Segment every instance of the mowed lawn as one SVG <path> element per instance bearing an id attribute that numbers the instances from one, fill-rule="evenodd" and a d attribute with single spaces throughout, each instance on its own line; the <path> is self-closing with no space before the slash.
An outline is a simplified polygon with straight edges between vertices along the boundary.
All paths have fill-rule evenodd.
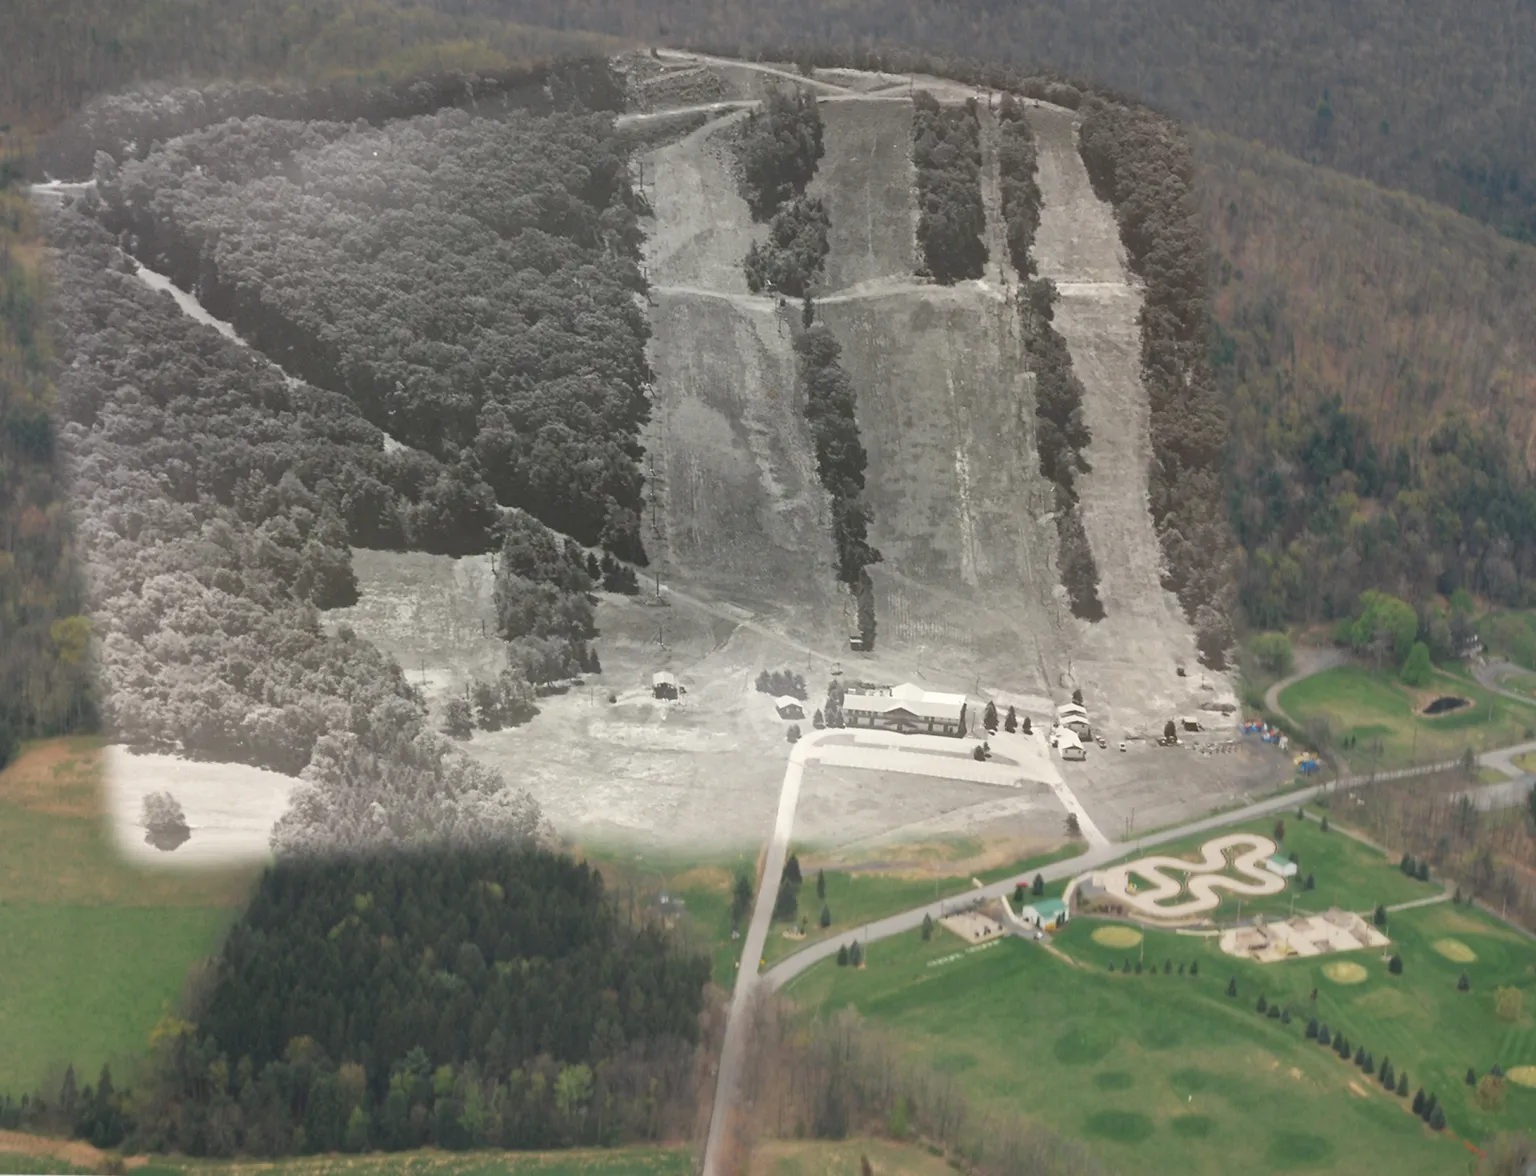
<path id="1" fill-rule="evenodd" d="M 1295 856 L 1299 873 L 1287 882 L 1286 889 L 1272 896 L 1242 897 L 1219 891 L 1221 903 L 1212 916 L 1218 924 L 1236 919 L 1240 907 L 1244 917 L 1251 913 L 1282 914 L 1324 911 L 1333 906 L 1369 913 L 1379 904 L 1389 906 L 1431 897 L 1444 892 L 1438 881 L 1421 882 L 1402 873 L 1400 862 L 1336 829 L 1322 832 L 1320 818 L 1327 811 L 1309 806 L 1305 820 L 1298 820 L 1295 809 L 1285 810 L 1270 818 L 1241 824 L 1148 849 L 1144 856 L 1169 856 L 1201 860 L 1200 847 L 1217 836 L 1243 831 L 1274 839 L 1276 822 L 1284 822 L 1284 838 L 1279 843 L 1281 856 Z M 1305 891 L 1304 882 L 1309 873 L 1314 878 L 1314 890 Z"/>
<path id="2" fill-rule="evenodd" d="M 1358 745 L 1345 753 L 1355 771 L 1455 760 L 1469 747 L 1481 751 L 1511 745 L 1526 739 L 1526 729 L 1536 728 L 1536 708 L 1489 692 L 1470 680 L 1438 670 L 1424 691 L 1410 691 L 1391 674 L 1373 672 L 1358 666 L 1340 666 L 1308 677 L 1283 690 L 1278 701 L 1286 713 L 1303 726 L 1311 719 L 1327 718 L 1336 747 L 1352 734 Z M 1437 716 L 1421 717 L 1416 710 L 1438 694 L 1469 698 L 1474 705 Z M 1371 749 L 1377 740 L 1384 745 L 1379 760 Z"/>
<path id="3" fill-rule="evenodd" d="M 248 891 L 254 871 L 191 873 L 144 870 L 120 861 L 112 845 L 101 795 L 99 743 L 86 738 L 31 743 L 0 778 L 0 963 L 0 1091 L 20 1095 L 52 1081 L 72 1062 L 84 1081 L 94 1081 L 103 1063 L 112 1064 L 121 1082 L 145 1051 L 148 1035 L 164 1010 L 180 1001 L 189 966 L 213 953 Z"/>
<path id="4" fill-rule="evenodd" d="M 432 1150 L 362 1156 L 325 1155 L 269 1161 L 213 1161 L 152 1157 L 148 1166 L 133 1168 L 134 1176 L 692 1176 L 692 1149 L 686 1146 L 648 1146 L 611 1149 L 529 1153 L 494 1151 L 451 1153 Z M 43 1173 L 84 1174 L 97 1169 L 75 1166 L 50 1156 L 0 1153 L 0 1173 Z"/>
<path id="5" fill-rule="evenodd" d="M 874 1025 L 895 1032 L 919 1058 L 957 1078 L 984 1107 L 1025 1114 L 1089 1145 L 1112 1170 L 1226 1175 L 1236 1170 L 1431 1173 L 1462 1170 L 1467 1156 L 1459 1140 L 1431 1133 L 1371 1079 L 1303 1036 L 1315 986 L 1318 1016 L 1400 1070 L 1439 1096 L 1454 1131 L 1479 1142 L 1488 1131 L 1536 1122 L 1536 1090 L 1510 1087 L 1506 1109 L 1495 1115 L 1477 1109 L 1464 1082 L 1466 1068 L 1535 1063 L 1536 946 L 1483 915 L 1445 904 L 1395 915 L 1389 927 L 1406 962 L 1404 975 L 1392 977 L 1374 952 L 1349 953 L 1368 973 L 1360 985 L 1335 985 L 1312 960 L 1261 966 L 1227 956 L 1208 938 L 1149 931 L 1141 948 L 1109 949 L 1092 942 L 1093 920 L 1078 920 L 1056 938 L 1067 959 L 1013 938 L 969 951 L 951 934 L 923 943 L 915 933 L 870 946 L 863 971 L 820 964 L 790 986 L 787 994 L 806 1012 L 853 1006 Z M 1524 988 L 1527 1013 L 1518 1026 L 1500 1022 L 1493 1012 L 1493 988 L 1502 982 Z M 1260 991 L 1294 1010 L 1288 1026 L 1254 1011 Z M 1452 963 L 1431 946 L 1452 937 L 1478 956 L 1470 965 Z M 1473 977 L 1473 991 L 1460 994 L 1454 985 L 1464 965 Z M 1118 969 L 1143 957 L 1149 966 L 1140 975 Z M 1200 964 L 1197 978 L 1177 971 L 1192 960 Z M 1238 997 L 1224 995 L 1230 978 L 1237 979 Z"/>
<path id="6" fill-rule="evenodd" d="M 953 1176 L 954 1170 L 942 1156 L 935 1156 L 922 1147 L 895 1143 L 882 1139 L 856 1139 L 838 1142 L 799 1140 L 761 1140 L 754 1146 L 747 1176 L 860 1176 L 863 1159 L 868 1158 L 875 1176 Z"/>

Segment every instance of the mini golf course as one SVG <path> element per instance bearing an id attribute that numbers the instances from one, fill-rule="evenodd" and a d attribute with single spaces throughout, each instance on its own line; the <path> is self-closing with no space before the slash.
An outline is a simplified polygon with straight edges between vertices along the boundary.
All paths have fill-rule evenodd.
<path id="1" fill-rule="evenodd" d="M 1209 840 L 1201 848 L 1202 861 L 1196 862 L 1165 856 L 1150 856 L 1104 870 L 1097 878 L 1114 902 L 1122 902 L 1138 913 L 1158 920 L 1187 920 L 1219 908 L 1221 901 L 1218 889 L 1238 895 L 1259 897 L 1277 894 L 1286 888 L 1286 879 L 1264 868 L 1263 862 L 1278 852 L 1274 840 L 1252 833 L 1235 833 Z M 1151 885 L 1142 886 L 1133 881 L 1133 876 Z"/>

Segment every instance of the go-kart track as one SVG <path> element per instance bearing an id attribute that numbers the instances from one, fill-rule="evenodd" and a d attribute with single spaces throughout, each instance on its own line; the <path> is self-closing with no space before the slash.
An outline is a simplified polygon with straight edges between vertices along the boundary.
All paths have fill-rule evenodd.
<path id="1" fill-rule="evenodd" d="M 1268 896 L 1286 889 L 1285 878 L 1267 869 L 1263 862 L 1277 852 L 1277 844 L 1261 835 L 1238 833 L 1217 838 L 1204 844 L 1201 863 L 1165 856 L 1146 857 L 1105 870 L 1096 879 L 1112 899 L 1141 914 L 1160 920 L 1181 920 L 1216 909 L 1220 902 L 1219 889 L 1243 896 Z M 1182 882 L 1164 871 L 1187 875 Z M 1152 886 L 1133 884 L 1132 875 Z M 1185 901 L 1169 902 L 1183 895 Z"/>

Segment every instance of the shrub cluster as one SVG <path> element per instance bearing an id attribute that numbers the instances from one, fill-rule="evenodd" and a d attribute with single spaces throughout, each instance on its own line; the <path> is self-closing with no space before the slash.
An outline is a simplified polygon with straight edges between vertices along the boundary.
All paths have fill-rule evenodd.
<path id="1" fill-rule="evenodd" d="M 973 98 L 961 106 L 943 106 L 928 92 L 920 92 L 914 96 L 913 157 L 916 173 L 919 216 L 917 239 L 925 272 L 940 284 L 950 285 L 958 280 L 981 278 L 988 255 L 983 239 L 985 215 L 981 191 L 981 151 L 978 107 Z"/>
<path id="2" fill-rule="evenodd" d="M 814 96 L 798 88 L 792 92 L 777 90 L 770 94 L 762 109 L 749 113 L 737 147 L 737 158 L 741 169 L 743 194 L 755 221 L 766 221 L 807 188 L 824 153 L 822 120 Z"/>
<path id="3" fill-rule="evenodd" d="M 761 244 L 753 242 L 743 262 L 747 284 L 752 294 L 767 291 L 799 298 L 806 297 L 816 279 L 821 275 L 828 250 L 829 217 L 822 200 L 799 195 L 773 215 L 767 240 Z"/>
<path id="4" fill-rule="evenodd" d="M 808 690 L 803 676 L 788 670 L 774 671 L 762 670 L 755 680 L 755 691 L 779 697 L 790 696 L 803 701 L 808 698 Z"/>

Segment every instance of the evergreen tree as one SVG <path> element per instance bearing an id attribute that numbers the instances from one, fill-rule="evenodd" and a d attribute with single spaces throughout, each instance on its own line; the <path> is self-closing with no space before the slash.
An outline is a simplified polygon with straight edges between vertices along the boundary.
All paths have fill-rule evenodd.
<path id="1" fill-rule="evenodd" d="M 1004 722 L 1004 730 L 1009 733 L 1015 733 L 1018 727 L 1018 723 L 1016 711 L 1014 706 L 1010 705 Z"/>
<path id="2" fill-rule="evenodd" d="M 859 941 L 855 940 L 850 947 L 849 954 L 849 962 L 851 966 L 857 967 L 861 965 L 863 960 L 863 952 L 862 947 Z"/>
<path id="3" fill-rule="evenodd" d="M 1261 992 L 1256 1005 L 1256 1011 L 1262 1014 L 1267 1013 L 1269 1006 L 1265 994 Z"/>
<path id="4" fill-rule="evenodd" d="M 1081 706 L 1083 705 L 1083 695 L 1080 688 L 1075 688 L 1072 693 L 1072 701 L 1074 705 Z"/>
<path id="5" fill-rule="evenodd" d="M 1390 957 L 1388 964 L 1388 969 L 1390 973 L 1396 975 L 1402 973 L 1403 969 L 1402 959 L 1399 955 L 1395 954 Z"/>
<path id="6" fill-rule="evenodd" d="M 1387 912 L 1384 905 L 1378 903 L 1373 915 L 1373 922 L 1377 928 L 1385 928 L 1387 924 Z"/>
<path id="7" fill-rule="evenodd" d="M 1032 722 L 1030 717 L 1027 715 L 1022 718 L 1022 734 L 1027 735 L 1032 735 Z"/>
<path id="8" fill-rule="evenodd" d="M 1043 895 L 1045 890 L 1045 882 L 1042 874 L 1036 873 L 1031 887 L 1033 896 L 1038 897 Z"/>
<path id="9" fill-rule="evenodd" d="M 1421 1087 L 1415 1093 L 1412 1104 L 1412 1109 L 1415 1114 L 1424 1117 L 1426 1104 L 1425 1093 Z"/>
<path id="10" fill-rule="evenodd" d="M 1305 1031 L 1305 1037 L 1308 1039 L 1317 1039 L 1319 1032 L 1319 1024 L 1318 1020 L 1314 1015 L 1309 1021 Z"/>
<path id="11" fill-rule="evenodd" d="M 1432 1109 L 1428 1122 L 1432 1129 L 1438 1132 L 1444 1130 L 1446 1126 L 1446 1118 L 1443 1109 L 1436 1104 Z"/>
<path id="12" fill-rule="evenodd" d="M 1406 1097 L 1408 1089 L 1408 1074 L 1405 1072 L 1399 1076 L 1396 1088 L 1396 1094 L 1402 1097 Z"/>
<path id="13" fill-rule="evenodd" d="M 931 940 L 934 927 L 934 922 L 930 914 L 925 914 L 922 926 L 921 936 L 924 942 Z"/>
<path id="14" fill-rule="evenodd" d="M 744 875 L 738 875 L 733 888 L 732 905 L 731 912 L 733 927 L 739 925 L 744 917 L 750 912 L 754 896 L 752 882 Z"/>
<path id="15" fill-rule="evenodd" d="M 816 708 L 813 713 L 813 727 L 817 730 L 822 730 L 827 726 L 821 708 Z"/>
<path id="16" fill-rule="evenodd" d="M 1309 892 L 1315 890 L 1315 876 L 1310 872 L 1306 877 L 1304 885 L 1304 890 Z"/>
<path id="17" fill-rule="evenodd" d="M 1225 993 L 1230 997 L 1235 997 L 1237 994 L 1237 986 L 1235 976 L 1230 979 Z"/>
<path id="18" fill-rule="evenodd" d="M 820 925 L 823 929 L 829 927 L 832 920 L 829 907 L 824 904 L 820 916 Z"/>
<path id="19" fill-rule="evenodd" d="M 840 946 L 837 956 L 837 966 L 842 967 L 849 965 L 849 952 L 847 944 Z"/>
<path id="20" fill-rule="evenodd" d="M 998 713 L 994 702 L 989 700 L 984 711 L 983 725 L 989 733 L 996 733 L 998 726 Z"/>
<path id="21" fill-rule="evenodd" d="M 1192 977 L 1198 975 L 1198 961 L 1191 961 L 1189 968 L 1189 973 Z"/>
<path id="22" fill-rule="evenodd" d="M 1470 990 L 1470 980 L 1467 972 L 1463 971 L 1457 983 L 1457 989 L 1464 992 Z"/>
<path id="23" fill-rule="evenodd" d="M 826 884 L 824 870 L 819 868 L 816 881 L 816 892 L 818 898 L 824 899 L 826 895 Z"/>
<path id="24" fill-rule="evenodd" d="M 1477 1083 L 1477 1076 L 1474 1068 L 1469 1067 L 1466 1073 L 1465 1080 L 1466 1085 L 1470 1087 L 1475 1087 Z"/>
<path id="25" fill-rule="evenodd" d="M 798 910 L 797 888 L 786 879 L 782 879 L 776 899 L 772 916 L 775 920 L 784 921 L 789 921 L 793 920 Z"/>
<path id="26" fill-rule="evenodd" d="M 798 887 L 803 882 L 800 864 L 796 854 L 790 853 L 785 866 L 784 875 L 790 884 Z"/>

